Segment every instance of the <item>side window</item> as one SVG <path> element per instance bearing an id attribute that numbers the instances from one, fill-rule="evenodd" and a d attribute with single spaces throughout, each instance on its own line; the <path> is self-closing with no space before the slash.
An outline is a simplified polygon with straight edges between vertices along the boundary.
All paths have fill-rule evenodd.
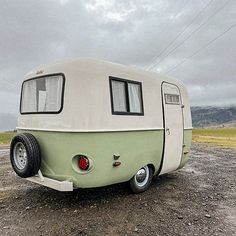
<path id="1" fill-rule="evenodd" d="M 126 112 L 128 111 L 127 106 L 127 104 L 125 82 L 118 81 L 112 80 L 112 87 L 113 103 L 113 107 L 114 111 L 119 112 Z"/>
<path id="2" fill-rule="evenodd" d="M 119 115 L 144 115 L 143 107 L 142 94 L 142 84 L 139 82 L 126 80 L 118 78 L 112 77 L 110 77 L 110 85 L 112 109 L 112 114 Z"/>
<path id="3" fill-rule="evenodd" d="M 179 105 L 180 103 L 180 99 L 179 95 L 175 94 L 165 94 L 165 100 L 166 104 L 170 104 Z"/>

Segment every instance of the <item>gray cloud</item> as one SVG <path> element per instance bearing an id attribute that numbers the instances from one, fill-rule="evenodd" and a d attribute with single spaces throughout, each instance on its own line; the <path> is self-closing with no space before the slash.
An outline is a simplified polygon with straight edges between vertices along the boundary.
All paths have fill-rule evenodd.
<path id="1" fill-rule="evenodd" d="M 132 0 L 90 0 L 86 1 L 66 0 L 44 0 L 40 1 L 34 0 L 9 1 L 1 0 L 0 17 L 0 106 L 4 112 L 18 112 L 18 99 L 20 91 L 20 84 L 25 73 L 40 64 L 44 64 L 75 57 L 94 57 L 134 66 L 146 68 L 150 65 L 157 65 L 152 70 L 157 70 L 164 74 L 183 60 L 191 55 L 236 22 L 236 1 L 218 0 L 164 0 L 160 1 L 142 0 L 138 1 Z M 188 87 L 192 104 L 197 105 L 205 105 L 218 104 L 225 105 L 236 104 L 236 69 L 235 65 L 236 57 L 235 43 L 236 39 L 236 27 L 193 57 L 190 58 L 168 74 L 184 81 Z M 192 20 L 208 3 L 209 5 L 162 56 L 157 57 L 170 43 Z M 192 33 L 211 16 L 214 12 L 218 12 L 212 17 L 196 33 Z M 179 44 L 180 46 L 165 58 L 166 54 Z M 160 59 L 161 63 L 157 64 Z M 187 38 L 186 42 L 182 43 Z"/>

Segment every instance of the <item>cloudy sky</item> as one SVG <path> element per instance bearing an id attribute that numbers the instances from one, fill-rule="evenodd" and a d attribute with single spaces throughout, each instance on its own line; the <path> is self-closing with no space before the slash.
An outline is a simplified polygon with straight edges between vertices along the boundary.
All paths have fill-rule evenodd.
<path id="1" fill-rule="evenodd" d="M 39 65 L 77 57 L 92 57 L 155 71 L 175 77 L 183 81 L 188 87 L 192 105 L 236 105 L 236 0 L 113 0 L 20 0 L 0 0 L 0 102 L 1 112 L 17 113 L 19 100 L 20 87 L 24 74 Z"/>

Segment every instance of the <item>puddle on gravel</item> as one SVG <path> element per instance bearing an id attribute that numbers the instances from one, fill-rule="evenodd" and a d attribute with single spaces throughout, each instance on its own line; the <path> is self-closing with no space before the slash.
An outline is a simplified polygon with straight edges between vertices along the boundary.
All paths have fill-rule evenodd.
<path id="1" fill-rule="evenodd" d="M 10 151 L 9 149 L 0 149 L 0 158 L 5 157 L 3 156 L 9 155 Z"/>
<path id="2" fill-rule="evenodd" d="M 195 175 L 203 175 L 203 173 L 202 172 L 195 169 L 189 166 L 187 168 L 183 168 L 182 171 L 189 173 L 191 173 Z"/>
<path id="3" fill-rule="evenodd" d="M 233 226 L 236 231 L 236 209 L 227 205 L 223 204 L 221 204 L 218 206 L 218 210 L 222 212 L 225 216 L 225 218 L 223 219 L 225 222 L 231 224 L 229 225 L 233 225 Z"/>
<path id="4" fill-rule="evenodd" d="M 32 187 L 25 185 L 20 185 L 16 186 L 12 186 L 0 187 L 0 198 L 2 194 L 3 196 L 5 192 L 11 192 L 17 190 L 27 190 L 31 188 L 32 188 Z"/>
<path id="5" fill-rule="evenodd" d="M 10 197 L 11 193 L 11 189 L 7 189 L 3 191 L 0 190 L 0 200 L 2 200 Z"/>

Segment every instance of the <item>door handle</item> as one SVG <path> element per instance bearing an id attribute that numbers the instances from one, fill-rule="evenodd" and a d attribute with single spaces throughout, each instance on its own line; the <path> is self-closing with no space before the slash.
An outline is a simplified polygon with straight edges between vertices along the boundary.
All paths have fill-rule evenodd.
<path id="1" fill-rule="evenodd" d="M 170 134 L 170 129 L 168 128 L 166 128 L 166 132 L 169 136 Z"/>

